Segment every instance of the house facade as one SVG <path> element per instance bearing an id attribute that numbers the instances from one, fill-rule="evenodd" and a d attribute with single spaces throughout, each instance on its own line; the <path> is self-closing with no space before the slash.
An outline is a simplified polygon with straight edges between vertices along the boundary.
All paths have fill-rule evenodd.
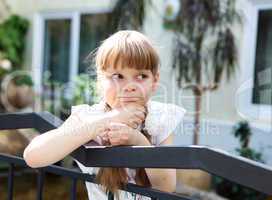
<path id="1" fill-rule="evenodd" d="M 220 86 L 216 91 L 206 93 L 203 97 L 201 113 L 202 120 L 200 138 L 200 144 L 213 146 L 233 152 L 238 145 L 238 140 L 231 135 L 232 127 L 240 120 L 248 120 L 254 132 L 251 143 L 254 148 L 263 152 L 264 158 L 267 162 L 272 164 L 272 147 L 270 143 L 272 136 L 272 66 L 272 60 L 270 55 L 272 51 L 272 0 L 237 0 L 237 7 L 243 17 L 243 27 L 238 24 L 233 27 L 237 40 L 239 68 L 233 78 L 229 81 L 224 77 Z M 76 74 L 86 72 L 86 63 L 83 62 L 88 53 L 96 47 L 103 38 L 103 31 L 108 30 L 105 26 L 105 15 L 111 12 L 116 2 L 112 0 L 71 0 L 67 1 L 63 0 L 52 1 L 38 0 L 10 0 L 5 2 L 10 9 L 10 13 L 16 13 L 28 19 L 31 24 L 27 39 L 27 44 L 24 67 L 32 72 L 35 83 L 36 93 L 43 94 L 42 79 L 45 72 L 49 70 L 57 81 L 70 82 Z M 175 103 L 186 108 L 187 112 L 183 126 L 175 134 L 175 143 L 185 145 L 191 144 L 192 138 L 192 124 L 194 109 L 194 97 L 190 91 L 178 88 L 171 66 L 171 56 L 173 32 L 166 29 L 163 25 L 164 6 L 166 1 L 162 0 L 153 0 L 153 7 L 148 7 L 143 29 L 144 33 L 153 40 L 159 52 L 161 60 L 161 83 L 159 89 L 153 99 Z M 0 9 L 5 10 L 3 5 Z"/>

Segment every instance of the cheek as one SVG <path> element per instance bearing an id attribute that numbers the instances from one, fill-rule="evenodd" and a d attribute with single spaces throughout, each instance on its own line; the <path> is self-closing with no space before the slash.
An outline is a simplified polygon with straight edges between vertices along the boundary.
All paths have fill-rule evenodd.
<path id="1" fill-rule="evenodd" d="M 113 83 L 110 82 L 112 81 L 104 81 L 103 84 L 103 96 L 104 96 L 106 101 L 109 103 L 113 101 L 114 101 L 115 97 L 116 99 L 117 89 Z"/>
<path id="2" fill-rule="evenodd" d="M 141 90 L 140 88 L 142 94 L 141 95 L 147 98 L 148 97 L 152 94 L 152 82 L 148 81 L 147 82 L 141 83 L 140 86 Z"/>

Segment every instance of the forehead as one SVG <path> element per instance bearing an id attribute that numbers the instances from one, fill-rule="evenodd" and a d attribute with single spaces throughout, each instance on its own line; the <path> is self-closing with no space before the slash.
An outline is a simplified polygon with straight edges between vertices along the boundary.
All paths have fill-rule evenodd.
<path id="1" fill-rule="evenodd" d="M 128 67 L 120 67 L 112 68 L 114 67 L 109 67 L 103 71 L 110 73 L 115 72 L 124 73 L 128 73 L 135 74 L 141 72 L 151 73 L 151 70 L 149 69 L 139 69 Z"/>

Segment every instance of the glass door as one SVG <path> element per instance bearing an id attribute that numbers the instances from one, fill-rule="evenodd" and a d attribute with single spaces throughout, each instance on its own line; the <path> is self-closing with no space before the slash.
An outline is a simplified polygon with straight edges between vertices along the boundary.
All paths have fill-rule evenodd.
<path id="1" fill-rule="evenodd" d="M 42 106 L 50 110 L 50 112 L 55 113 L 56 111 L 56 106 L 60 103 L 58 102 L 59 98 L 58 95 L 60 91 L 58 90 L 61 88 L 58 88 L 60 84 L 64 84 L 69 82 L 70 67 L 71 43 L 71 19 L 46 19 L 44 23 L 44 35 L 43 54 L 42 75 L 43 79 L 42 84 Z"/>

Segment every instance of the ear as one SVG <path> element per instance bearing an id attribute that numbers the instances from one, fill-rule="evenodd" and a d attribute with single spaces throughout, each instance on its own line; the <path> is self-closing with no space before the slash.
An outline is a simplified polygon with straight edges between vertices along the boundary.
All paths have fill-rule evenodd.
<path id="1" fill-rule="evenodd" d="M 154 77 L 152 87 L 152 92 L 155 92 L 157 90 L 160 78 L 160 74 L 161 73 L 157 72 Z"/>

